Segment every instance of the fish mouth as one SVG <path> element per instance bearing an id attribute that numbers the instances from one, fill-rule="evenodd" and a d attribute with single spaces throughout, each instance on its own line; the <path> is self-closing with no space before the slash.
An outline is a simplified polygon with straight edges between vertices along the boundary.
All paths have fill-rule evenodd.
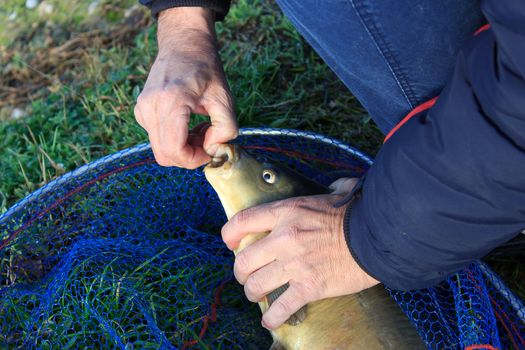
<path id="1" fill-rule="evenodd" d="M 228 144 L 221 144 L 217 149 L 210 162 L 206 167 L 213 168 L 222 168 L 220 167 L 229 168 L 234 163 L 239 160 L 240 152 L 236 145 Z"/>

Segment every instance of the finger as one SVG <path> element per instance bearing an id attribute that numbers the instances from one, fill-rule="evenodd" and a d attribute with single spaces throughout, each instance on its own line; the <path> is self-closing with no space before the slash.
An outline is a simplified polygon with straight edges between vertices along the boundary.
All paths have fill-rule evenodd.
<path id="1" fill-rule="evenodd" d="M 277 255 L 281 250 L 279 246 L 281 240 L 279 236 L 267 236 L 254 242 L 240 251 L 235 257 L 234 270 L 234 274 L 239 283 L 244 285 L 247 281 L 250 275 L 264 266 L 273 262 L 276 260 Z"/>
<path id="2" fill-rule="evenodd" d="M 280 261 L 276 260 L 256 271 L 249 276 L 244 285 L 244 291 L 249 301 L 258 302 L 265 296 L 288 282 L 289 278 L 287 278 L 283 264 Z"/>
<path id="3" fill-rule="evenodd" d="M 195 168 L 209 161 L 209 157 L 201 147 L 195 147 L 188 144 L 188 126 L 191 110 L 189 106 L 175 106 L 167 113 L 160 113 L 159 129 L 161 152 L 172 164 L 170 165 L 175 165 L 187 168 Z"/>
<path id="4" fill-rule="evenodd" d="M 157 99 L 147 100 L 139 96 L 138 103 L 135 109 L 136 118 L 140 125 L 147 131 L 150 142 L 150 145 L 157 163 L 162 166 L 169 166 L 178 165 L 169 156 L 168 152 L 166 150 L 170 145 L 166 146 L 162 139 L 160 132 L 159 121 L 157 109 L 158 103 Z M 164 114 L 164 111 L 160 112 Z"/>
<path id="5" fill-rule="evenodd" d="M 290 284 L 290 287 L 278 298 L 273 302 L 267 311 L 263 314 L 262 321 L 263 328 L 274 329 L 282 325 L 293 314 L 308 302 L 299 291 L 299 290 Z"/>
<path id="6" fill-rule="evenodd" d="M 340 178 L 332 183 L 329 187 L 329 188 L 333 190 L 332 194 L 342 194 L 350 192 L 356 184 L 357 184 L 358 180 L 357 178 Z"/>
<path id="7" fill-rule="evenodd" d="M 237 137 L 238 133 L 238 128 L 234 112 L 231 105 L 227 106 L 216 102 L 203 104 L 207 111 L 210 117 L 211 124 L 210 128 L 206 131 L 204 144 L 204 148 L 208 154 L 214 154 L 218 145 L 229 141 Z"/>
<path id="8" fill-rule="evenodd" d="M 155 127 L 150 130 L 146 129 L 148 133 L 148 137 L 150 141 L 150 145 L 156 161 L 158 165 L 164 166 L 168 166 L 172 165 L 169 159 L 165 157 L 161 151 L 159 132 L 158 127 Z"/>
<path id="9" fill-rule="evenodd" d="M 221 233 L 223 240 L 230 250 L 236 249 L 243 238 L 250 233 L 258 233 L 272 231 L 278 220 L 278 204 L 272 203 L 268 203 L 244 210 L 234 215 L 222 228 Z"/>

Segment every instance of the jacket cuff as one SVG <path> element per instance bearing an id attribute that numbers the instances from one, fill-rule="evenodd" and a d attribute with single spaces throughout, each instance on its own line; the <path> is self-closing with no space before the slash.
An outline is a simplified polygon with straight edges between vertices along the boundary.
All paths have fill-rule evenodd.
<path id="1" fill-rule="evenodd" d="M 379 232 L 372 232 L 367 222 L 367 218 L 373 220 L 371 216 L 375 212 L 366 210 L 366 199 L 361 196 L 354 199 L 346 208 L 344 220 L 344 234 L 347 245 L 352 256 L 361 269 L 375 279 L 380 281 L 388 287 L 392 289 L 405 291 L 425 288 L 433 286 L 447 278 L 448 274 L 440 271 L 429 272 L 415 268 L 415 261 L 398 256 L 397 252 L 393 249 L 377 249 L 377 247 L 385 245 L 381 235 L 389 231 Z"/>
<path id="2" fill-rule="evenodd" d="M 343 222 L 343 227 L 345 240 L 348 248 L 352 257 L 359 267 L 366 273 L 373 278 L 380 281 L 382 280 L 369 271 L 370 270 L 362 264 L 360 257 L 354 249 L 352 245 L 352 240 L 351 233 L 355 230 L 351 226 L 352 219 L 354 208 L 358 203 L 362 199 L 357 196 L 354 196 L 346 207 Z"/>
<path id="3" fill-rule="evenodd" d="M 230 5 L 230 0 L 152 0 L 154 1 L 141 0 L 140 2 L 145 5 L 151 9 L 152 16 L 156 18 L 161 11 L 171 8 L 178 7 L 203 7 L 208 8 L 212 10 L 216 13 L 216 21 L 220 21 L 224 19 L 229 9 Z"/>

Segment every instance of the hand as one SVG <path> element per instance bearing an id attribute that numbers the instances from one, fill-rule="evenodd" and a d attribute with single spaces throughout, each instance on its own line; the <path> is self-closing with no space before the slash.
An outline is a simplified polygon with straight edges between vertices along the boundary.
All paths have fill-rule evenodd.
<path id="1" fill-rule="evenodd" d="M 290 286 L 271 306 L 263 315 L 262 323 L 265 328 L 276 329 L 305 304 L 322 299 L 355 293 L 380 283 L 363 271 L 351 256 L 343 232 L 343 220 L 345 208 L 334 208 L 333 204 L 342 198 L 341 187 L 346 185 L 349 190 L 357 182 L 353 179 L 337 183 L 335 194 L 294 198 L 266 204 L 245 210 L 235 215 L 222 229 L 222 236 L 229 249 L 235 249 L 246 234 L 272 231 L 269 235 L 245 248 L 238 253 L 235 260 L 234 271 L 237 280 L 243 285 L 247 297 L 250 301 L 258 302 L 267 294 L 287 282 Z"/>
<path id="2" fill-rule="evenodd" d="M 162 11 L 158 21 L 158 38 L 159 52 L 151 69 L 144 88 L 137 100 L 135 115 L 138 122 L 148 133 L 153 152 L 158 163 L 164 166 L 174 165 L 187 168 L 195 168 L 209 161 L 209 154 L 213 154 L 217 145 L 229 141 L 237 136 L 238 130 L 233 109 L 232 99 L 218 54 L 214 29 L 214 19 L 212 10 L 195 7 L 181 7 Z M 190 132 L 188 127 L 191 112 L 210 116 L 211 125 L 201 125 Z"/>

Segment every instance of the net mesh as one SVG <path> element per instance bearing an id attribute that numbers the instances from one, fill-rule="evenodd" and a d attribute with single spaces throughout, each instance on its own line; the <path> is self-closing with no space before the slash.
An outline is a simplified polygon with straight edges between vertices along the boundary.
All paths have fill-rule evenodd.
<path id="1" fill-rule="evenodd" d="M 232 278 L 233 257 L 221 241 L 219 232 L 226 219 L 218 199 L 200 171 L 160 167 L 154 161 L 150 148 L 144 144 L 118 153 L 80 168 L 50 183 L 21 201 L 0 217 L 0 348 L 27 349 L 188 349 L 261 349 L 270 347 L 271 340 L 267 332 L 260 327 L 260 313 L 257 306 L 245 300 L 242 289 Z M 436 287 L 412 292 L 389 291 L 416 328 L 429 349 L 525 349 L 525 307 L 483 263 L 475 263 Z M 371 164 L 371 160 L 361 153 L 337 141 L 313 134 L 288 130 L 244 129 L 237 141 L 256 156 L 285 164 L 326 185 L 343 176 L 361 176 Z"/>

